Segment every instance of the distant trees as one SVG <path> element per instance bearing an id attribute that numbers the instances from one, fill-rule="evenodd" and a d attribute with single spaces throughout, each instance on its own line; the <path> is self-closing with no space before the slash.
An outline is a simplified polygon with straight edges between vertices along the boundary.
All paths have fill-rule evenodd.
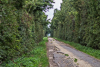
<path id="1" fill-rule="evenodd" d="M 63 0 L 62 7 L 61 5 L 61 10 L 55 10 L 54 17 L 51 24 L 52 34 L 52 36 L 66 40 L 76 42 L 82 44 L 82 45 L 98 49 L 100 49 L 100 29 L 99 31 L 100 27 L 100 1 L 98 0 L 94 1 L 96 0 L 87 0 L 89 1 L 83 0 Z"/>
<path id="2" fill-rule="evenodd" d="M 3 61 L 12 59 L 18 57 L 16 56 L 21 56 L 23 54 L 27 54 L 25 55 L 29 54 L 29 52 L 33 49 L 34 45 L 42 40 L 45 33 L 43 31 L 47 25 L 48 24 L 47 17 L 43 11 L 47 11 L 45 10 L 52 8 L 52 4 L 50 3 L 53 3 L 53 0 L 1 0 L 0 3 L 0 62 Z"/>

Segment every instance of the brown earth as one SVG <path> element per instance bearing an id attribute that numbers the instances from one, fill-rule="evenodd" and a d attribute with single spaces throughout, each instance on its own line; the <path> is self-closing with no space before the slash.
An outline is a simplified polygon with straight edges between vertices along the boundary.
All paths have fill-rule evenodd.
<path id="1" fill-rule="evenodd" d="M 62 42 L 60 42 L 52 38 L 48 38 L 48 43 L 46 44 L 47 46 L 47 53 L 49 60 L 49 64 L 50 66 L 48 67 L 100 67 L 100 60 L 98 60 L 82 52 L 75 49 L 69 45 Z"/>

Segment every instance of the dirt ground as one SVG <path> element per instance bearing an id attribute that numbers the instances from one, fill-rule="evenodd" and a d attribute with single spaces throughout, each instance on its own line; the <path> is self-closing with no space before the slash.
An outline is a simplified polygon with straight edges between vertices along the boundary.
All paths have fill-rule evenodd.
<path id="1" fill-rule="evenodd" d="M 52 38 L 48 38 L 48 43 L 46 44 L 47 46 L 47 53 L 49 60 L 49 64 L 50 66 L 48 67 L 100 67 L 100 60 L 98 60 L 84 53 L 73 48 L 69 45 L 62 42 L 56 40 Z"/>

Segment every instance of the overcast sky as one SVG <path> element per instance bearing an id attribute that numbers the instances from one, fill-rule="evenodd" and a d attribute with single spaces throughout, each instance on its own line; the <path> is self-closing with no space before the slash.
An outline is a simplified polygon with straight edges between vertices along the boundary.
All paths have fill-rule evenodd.
<path id="1" fill-rule="evenodd" d="M 56 9 L 60 10 L 60 5 L 61 7 L 62 0 L 54 0 L 55 4 L 54 2 L 53 6 L 54 4 L 53 9 L 51 9 L 47 12 L 44 14 L 48 15 L 48 19 L 52 19 L 53 17 L 54 9 L 58 8 Z"/>

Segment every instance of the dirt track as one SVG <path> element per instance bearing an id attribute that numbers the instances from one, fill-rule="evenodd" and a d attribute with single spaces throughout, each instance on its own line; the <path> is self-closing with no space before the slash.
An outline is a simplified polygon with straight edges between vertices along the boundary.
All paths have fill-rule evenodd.
<path id="1" fill-rule="evenodd" d="M 75 49 L 71 47 L 69 47 L 69 45 L 62 42 L 60 42 L 52 38 L 48 38 L 47 49 L 48 51 L 47 52 L 49 60 L 50 67 L 100 67 L 100 60 L 98 60 L 86 54 Z"/>

